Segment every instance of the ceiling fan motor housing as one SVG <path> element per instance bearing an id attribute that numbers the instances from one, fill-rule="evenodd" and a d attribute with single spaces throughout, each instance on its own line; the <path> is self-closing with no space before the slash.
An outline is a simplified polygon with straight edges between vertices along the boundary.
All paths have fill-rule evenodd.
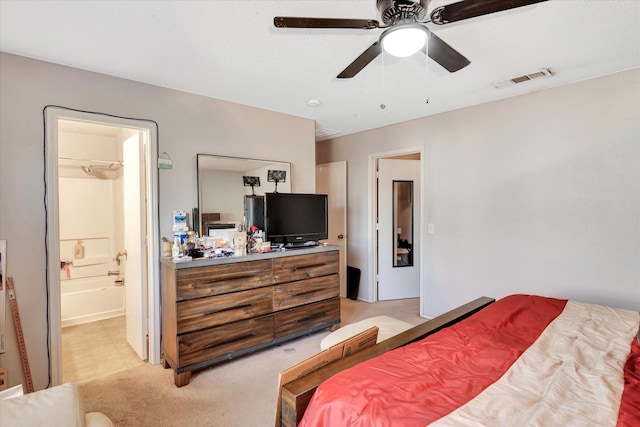
<path id="1" fill-rule="evenodd" d="M 381 15 L 381 18 L 384 24 L 389 25 L 394 25 L 398 23 L 408 23 L 417 22 L 424 19 L 427 12 L 423 6 L 419 2 L 408 0 L 377 0 L 377 7 Z"/>

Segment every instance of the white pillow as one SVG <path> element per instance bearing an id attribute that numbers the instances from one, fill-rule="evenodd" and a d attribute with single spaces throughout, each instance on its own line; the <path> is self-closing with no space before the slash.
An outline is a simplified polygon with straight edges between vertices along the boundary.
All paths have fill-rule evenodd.
<path id="1" fill-rule="evenodd" d="M 322 339 L 320 345 L 321 350 L 324 350 L 369 329 L 376 325 L 379 329 L 376 343 L 378 343 L 416 326 L 410 323 L 387 316 L 376 316 L 347 325 L 341 327 Z"/>
<path id="2" fill-rule="evenodd" d="M 66 383 L 61 385 L 17 397 L 0 400 L 0 412 L 3 426 L 22 427 L 46 426 L 67 427 L 85 427 L 85 414 L 83 402 L 80 392 L 76 385 L 72 383 Z"/>
<path id="3" fill-rule="evenodd" d="M 24 394 L 23 390 L 23 386 L 20 384 L 13 387 L 0 391 L 0 399 L 8 399 L 21 396 Z"/>

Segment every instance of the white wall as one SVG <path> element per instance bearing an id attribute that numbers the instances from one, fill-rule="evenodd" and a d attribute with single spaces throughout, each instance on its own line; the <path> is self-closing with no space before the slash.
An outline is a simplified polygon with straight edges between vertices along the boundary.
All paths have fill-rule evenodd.
<path id="1" fill-rule="evenodd" d="M 640 304 L 640 68 L 588 81 L 318 143 L 316 150 L 319 163 L 342 160 L 348 161 L 349 203 L 349 264 L 361 268 L 360 299 L 372 299 L 369 284 L 367 209 L 367 154 L 424 145 L 426 160 L 426 220 L 435 225 L 435 234 L 426 236 L 427 243 L 422 260 L 425 266 L 423 313 L 429 316 L 437 315 L 481 295 L 501 297 L 511 293 L 533 293 L 600 303 L 638 310 Z"/>
<path id="2" fill-rule="evenodd" d="M 190 210 L 197 205 L 196 153 L 203 153 L 291 162 L 293 185 L 299 192 L 313 192 L 315 187 L 315 125 L 313 121 L 135 82 L 25 58 L 0 52 L 0 239 L 7 239 L 7 275 L 13 276 L 20 307 L 22 324 L 35 388 L 42 389 L 48 384 L 46 260 L 45 256 L 44 155 L 43 107 L 53 105 L 132 118 L 152 120 L 158 123 L 159 135 L 158 153 L 167 152 L 173 161 L 173 169 L 159 171 L 160 236 L 171 236 L 171 211 L 177 209 Z M 9 386 L 24 382 L 14 329 L 7 327 L 7 352 L 0 355 L 0 365 L 9 369 Z"/>

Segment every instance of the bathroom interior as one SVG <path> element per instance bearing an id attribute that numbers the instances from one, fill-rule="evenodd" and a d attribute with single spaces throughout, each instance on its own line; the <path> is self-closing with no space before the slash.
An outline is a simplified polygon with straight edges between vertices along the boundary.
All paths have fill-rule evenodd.
<path id="1" fill-rule="evenodd" d="M 122 144 L 136 132 L 126 128 L 68 120 L 58 120 L 58 173 L 61 317 L 62 335 L 63 381 L 83 382 L 123 370 L 144 362 L 126 341 L 125 286 L 142 286 L 133 279 L 128 284 L 125 271 L 127 264 L 141 261 L 127 258 L 124 233 L 124 197 L 125 180 Z"/>

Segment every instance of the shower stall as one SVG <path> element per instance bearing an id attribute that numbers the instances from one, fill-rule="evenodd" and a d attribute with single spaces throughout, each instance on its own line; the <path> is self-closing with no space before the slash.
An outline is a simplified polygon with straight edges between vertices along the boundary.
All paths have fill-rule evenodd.
<path id="1" fill-rule="evenodd" d="M 121 264 L 124 245 L 123 167 L 121 143 L 117 134 L 109 135 L 97 128 L 98 132 L 92 134 L 61 130 L 59 137 L 58 163 L 59 225 L 61 320 L 62 327 L 91 322 L 125 315 L 125 271 Z"/>

